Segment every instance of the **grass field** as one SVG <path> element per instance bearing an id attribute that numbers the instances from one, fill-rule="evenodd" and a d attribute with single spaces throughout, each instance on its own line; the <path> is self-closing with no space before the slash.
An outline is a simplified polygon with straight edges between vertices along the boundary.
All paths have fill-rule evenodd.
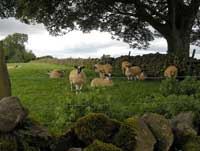
<path id="1" fill-rule="evenodd" d="M 11 68 L 16 64 L 8 64 L 9 70 L 10 75 L 12 83 L 12 91 L 14 96 L 18 96 L 21 100 L 25 107 L 29 109 L 31 117 L 37 120 L 47 127 L 52 134 L 59 135 L 63 133 L 77 118 L 86 114 L 90 112 L 103 112 L 114 118 L 120 119 L 136 114 L 141 114 L 152 110 L 156 108 L 155 103 L 151 101 L 154 95 L 159 95 L 159 89 L 160 81 L 128 81 L 123 78 L 113 78 L 114 86 L 107 88 L 102 88 L 94 89 L 90 88 L 90 83 L 91 79 L 97 76 L 95 72 L 87 69 L 85 70 L 87 77 L 87 84 L 84 88 L 82 93 L 77 95 L 73 92 L 71 92 L 69 83 L 68 79 L 68 75 L 70 71 L 73 67 L 68 66 L 47 64 L 37 63 L 27 63 L 25 64 L 18 64 L 18 68 Z M 65 77 L 60 79 L 48 79 L 47 71 L 53 69 L 64 69 L 66 73 Z"/>

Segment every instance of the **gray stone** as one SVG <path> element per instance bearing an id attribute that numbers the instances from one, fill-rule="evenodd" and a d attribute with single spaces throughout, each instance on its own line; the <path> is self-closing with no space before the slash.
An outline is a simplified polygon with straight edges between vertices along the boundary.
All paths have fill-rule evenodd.
<path id="1" fill-rule="evenodd" d="M 7 132 L 11 131 L 22 121 L 24 120 L 27 115 L 27 110 L 21 105 L 20 100 L 16 97 L 6 97 L 1 100 L 0 101 L 0 131 L 3 132 Z"/>
<path id="2" fill-rule="evenodd" d="M 161 115 L 152 113 L 147 113 L 149 114 L 145 114 L 143 117 L 144 122 L 146 123 L 154 136 L 156 138 L 157 142 L 155 146 L 156 148 L 156 150 L 163 151 L 168 151 L 173 143 L 174 138 L 172 130 L 171 125 L 168 119 Z"/>

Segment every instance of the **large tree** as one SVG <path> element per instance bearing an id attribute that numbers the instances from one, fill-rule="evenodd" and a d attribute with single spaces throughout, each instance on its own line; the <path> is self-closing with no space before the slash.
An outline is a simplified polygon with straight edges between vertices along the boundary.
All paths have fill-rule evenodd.
<path id="1" fill-rule="evenodd" d="M 43 23 L 51 33 L 56 35 L 58 34 L 67 32 L 71 30 L 78 29 L 87 32 L 95 30 L 110 32 L 115 38 L 122 39 L 133 47 L 145 48 L 149 45 L 149 41 L 153 40 L 157 36 L 161 36 L 166 39 L 168 46 L 168 53 L 174 53 L 177 55 L 187 57 L 189 56 L 190 43 L 196 44 L 199 42 L 200 34 L 200 0 L 67 0 L 69 1 L 61 0 L 18 0 L 17 17 L 27 23 L 34 22 Z M 152 26 L 156 32 L 152 31 Z"/>
<path id="2" fill-rule="evenodd" d="M 3 43 L 4 42 L 0 41 L 0 99 L 6 96 L 10 96 L 11 94 L 11 86 L 9 77 L 6 64 L 5 62 L 4 51 Z M 1 0 L 0 3 L 0 19 L 7 18 L 11 16 L 14 16 L 15 10 L 15 0 Z"/>
<path id="3" fill-rule="evenodd" d="M 15 33 L 10 35 L 9 35 L 3 40 L 4 46 L 4 47 L 6 62 L 27 62 L 31 60 L 33 60 L 37 57 L 30 51 L 27 51 L 25 47 L 25 43 L 29 42 L 28 41 L 28 36 L 27 34 L 19 33 Z"/>

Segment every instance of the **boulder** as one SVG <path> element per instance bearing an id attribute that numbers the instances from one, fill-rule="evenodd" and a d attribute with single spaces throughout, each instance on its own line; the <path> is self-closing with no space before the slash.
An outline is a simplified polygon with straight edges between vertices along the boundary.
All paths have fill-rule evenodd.
<path id="1" fill-rule="evenodd" d="M 86 147 L 85 143 L 84 143 L 81 141 L 80 141 L 78 137 L 75 133 L 73 128 L 70 129 L 63 135 L 55 139 L 57 140 L 53 141 L 55 142 L 54 145 L 55 143 L 53 150 L 54 151 L 68 151 L 70 149 L 78 148 L 82 148 Z"/>
<path id="2" fill-rule="evenodd" d="M 21 105 L 20 100 L 16 97 L 6 97 L 1 100 L 0 101 L 0 132 L 9 132 L 13 130 L 18 124 L 24 120 L 27 115 L 27 110 Z"/>
<path id="3" fill-rule="evenodd" d="M 149 128 L 154 136 L 156 138 L 157 142 L 155 146 L 155 149 L 161 151 L 168 151 L 173 143 L 174 138 L 172 130 L 171 125 L 168 119 L 161 115 L 152 113 L 147 113 L 149 114 L 145 114 L 142 118 Z"/>
<path id="4" fill-rule="evenodd" d="M 113 137 L 118 131 L 120 127 L 120 123 L 118 121 L 110 119 L 105 115 L 101 113 L 92 113 L 77 120 L 74 127 L 75 133 L 81 141 L 82 141 L 87 145 L 91 144 L 93 141 L 97 139 L 107 143 L 111 142 Z"/>
<path id="5" fill-rule="evenodd" d="M 45 151 L 50 150 L 50 148 L 52 144 L 52 138 L 51 136 L 45 128 L 37 122 L 32 119 L 28 118 L 24 121 L 24 122 L 19 125 L 18 126 L 13 133 L 14 133 L 17 138 L 19 145 L 19 150 L 21 151 L 26 150 L 30 150 L 34 149 L 36 150 Z"/>
<path id="6" fill-rule="evenodd" d="M 115 142 L 114 140 L 115 145 L 121 148 L 125 151 L 152 151 L 154 150 L 154 146 L 156 142 L 156 140 L 152 133 L 149 129 L 147 125 L 145 124 L 143 120 L 137 117 L 134 117 L 126 119 L 124 123 L 122 123 L 121 127 L 118 133 L 115 137 Z"/>
<path id="7" fill-rule="evenodd" d="M 103 143 L 103 142 L 97 140 L 95 141 L 90 145 L 86 148 L 85 147 L 84 151 L 121 151 L 123 150 L 117 147 L 112 144 Z"/>
<path id="8" fill-rule="evenodd" d="M 190 111 L 188 112 L 184 112 L 179 114 L 173 118 L 172 118 L 171 122 L 173 130 L 175 134 L 175 136 L 179 138 L 186 134 L 190 134 L 197 135 L 199 131 L 200 117 L 199 113 Z"/>

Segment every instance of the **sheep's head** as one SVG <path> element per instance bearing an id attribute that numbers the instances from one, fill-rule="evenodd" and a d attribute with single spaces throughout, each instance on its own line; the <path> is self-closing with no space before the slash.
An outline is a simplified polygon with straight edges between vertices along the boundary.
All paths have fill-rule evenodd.
<path id="1" fill-rule="evenodd" d="M 80 74 L 81 72 L 85 67 L 83 66 L 73 66 L 77 69 L 77 73 Z"/>
<path id="2" fill-rule="evenodd" d="M 105 79 L 110 80 L 111 80 L 111 74 L 109 73 L 107 74 L 103 74 L 105 75 Z"/>

